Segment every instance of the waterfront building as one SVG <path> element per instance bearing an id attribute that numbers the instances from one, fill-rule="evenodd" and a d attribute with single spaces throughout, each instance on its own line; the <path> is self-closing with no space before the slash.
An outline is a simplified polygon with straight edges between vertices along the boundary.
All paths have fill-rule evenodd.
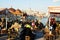
<path id="1" fill-rule="evenodd" d="M 49 7 L 48 8 L 48 12 L 50 15 L 50 17 L 54 17 L 57 22 L 60 22 L 60 6 L 51 6 Z"/>

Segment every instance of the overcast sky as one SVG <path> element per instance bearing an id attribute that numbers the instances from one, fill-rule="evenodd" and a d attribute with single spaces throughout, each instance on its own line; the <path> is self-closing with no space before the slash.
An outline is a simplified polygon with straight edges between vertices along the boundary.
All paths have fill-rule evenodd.
<path id="1" fill-rule="evenodd" d="M 0 9 L 2 7 L 6 8 L 10 8 L 12 6 L 14 8 L 25 9 L 30 8 L 36 10 L 47 12 L 48 6 L 60 6 L 60 0 L 0 0 Z"/>

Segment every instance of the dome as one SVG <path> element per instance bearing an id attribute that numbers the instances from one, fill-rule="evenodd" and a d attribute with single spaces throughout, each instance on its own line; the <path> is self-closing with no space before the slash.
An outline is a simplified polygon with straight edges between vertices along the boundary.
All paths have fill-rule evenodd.
<path id="1" fill-rule="evenodd" d="M 15 10 L 21 13 L 23 12 L 19 9 Z"/>
<path id="2" fill-rule="evenodd" d="M 14 12 L 17 11 L 13 8 L 9 8 L 9 10 Z"/>
<path id="3" fill-rule="evenodd" d="M 18 15 L 22 13 L 22 11 L 18 9 L 15 11 L 15 15 L 16 14 Z"/>

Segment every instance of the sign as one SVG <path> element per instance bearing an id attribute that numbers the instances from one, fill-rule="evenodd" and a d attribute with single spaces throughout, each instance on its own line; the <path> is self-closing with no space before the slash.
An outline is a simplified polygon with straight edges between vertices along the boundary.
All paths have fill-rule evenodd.
<path id="1" fill-rule="evenodd" d="M 49 8 L 48 6 L 49 12 L 58 12 L 59 14 L 60 10 L 60 6 L 50 6 Z"/>

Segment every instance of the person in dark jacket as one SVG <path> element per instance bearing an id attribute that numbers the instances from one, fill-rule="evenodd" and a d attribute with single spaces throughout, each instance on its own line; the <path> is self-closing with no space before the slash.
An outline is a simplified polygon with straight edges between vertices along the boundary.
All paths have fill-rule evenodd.
<path id="1" fill-rule="evenodd" d="M 1 36 L 1 28 L 2 30 L 1 24 L 2 20 L 0 18 L 0 38 Z"/>
<path id="2" fill-rule="evenodd" d="M 55 30 L 57 25 L 56 22 L 53 22 L 53 27 L 52 25 L 53 29 L 54 30 Z"/>
<path id="3" fill-rule="evenodd" d="M 40 29 L 44 28 L 43 22 L 42 24 L 41 21 L 38 25 L 39 30 Z"/>
<path id="4" fill-rule="evenodd" d="M 35 25 L 38 26 L 39 22 L 38 24 L 38 20 L 36 20 Z"/>
<path id="5" fill-rule="evenodd" d="M 0 38 L 1 36 L 1 24 L 0 26 Z"/>
<path id="6" fill-rule="evenodd" d="M 24 28 L 20 35 L 20 40 L 25 40 L 25 36 L 30 36 L 30 40 L 34 40 L 34 35 L 31 30 L 30 27 L 24 27 Z"/>

